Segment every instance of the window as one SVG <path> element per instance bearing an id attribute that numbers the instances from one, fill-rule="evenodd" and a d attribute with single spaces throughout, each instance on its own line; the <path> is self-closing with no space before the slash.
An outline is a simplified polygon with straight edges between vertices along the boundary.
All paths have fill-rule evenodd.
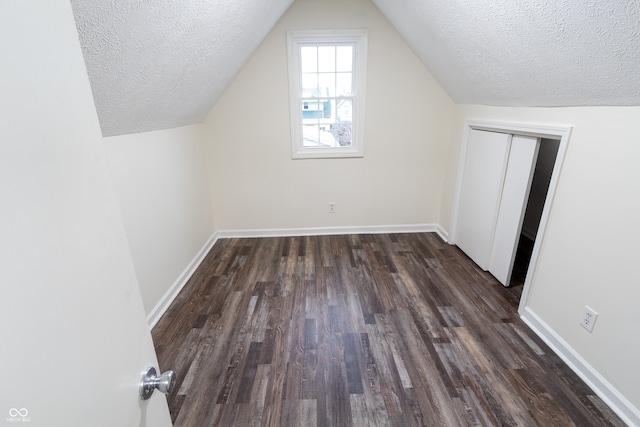
<path id="1" fill-rule="evenodd" d="M 292 30 L 287 32 L 288 46 L 290 105 L 292 135 L 292 158 L 303 158 L 363 157 L 364 106 L 365 102 L 367 30 L 304 31 Z"/>

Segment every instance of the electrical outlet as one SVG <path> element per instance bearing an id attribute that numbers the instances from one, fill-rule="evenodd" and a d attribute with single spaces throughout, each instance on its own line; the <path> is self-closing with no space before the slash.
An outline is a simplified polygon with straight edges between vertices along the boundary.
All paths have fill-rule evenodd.
<path id="1" fill-rule="evenodd" d="M 585 328 L 588 332 L 592 332 L 594 325 L 599 314 L 589 307 L 585 305 L 582 315 L 580 319 L 580 325 Z"/>
<path id="2" fill-rule="evenodd" d="M 336 213 L 336 203 L 334 202 L 329 202 L 328 205 L 328 212 L 331 213 Z"/>

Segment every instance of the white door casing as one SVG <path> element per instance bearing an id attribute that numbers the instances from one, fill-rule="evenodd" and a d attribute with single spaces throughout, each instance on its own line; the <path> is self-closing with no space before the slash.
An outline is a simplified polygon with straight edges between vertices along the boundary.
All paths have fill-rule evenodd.
<path id="1" fill-rule="evenodd" d="M 0 384 L 0 425 L 65 426 L 171 426 L 165 395 L 157 393 L 146 403 L 137 397 L 142 370 L 157 363 L 120 214 L 102 150 L 102 138 L 69 2 L 7 0 L 0 3 L 0 53 L 2 60 L 0 72 L 0 267 L 0 365 L 3 375 Z"/>

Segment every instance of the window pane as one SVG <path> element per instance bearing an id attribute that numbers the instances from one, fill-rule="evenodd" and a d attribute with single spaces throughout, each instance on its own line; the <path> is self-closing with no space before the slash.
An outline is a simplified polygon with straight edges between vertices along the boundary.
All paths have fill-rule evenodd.
<path id="1" fill-rule="evenodd" d="M 352 134 L 351 130 L 352 124 L 350 123 L 340 123 L 331 125 L 332 130 L 332 134 L 337 143 L 337 147 L 350 147 L 352 144 Z"/>
<path id="2" fill-rule="evenodd" d="M 301 47 L 301 68 L 302 72 L 317 72 L 317 47 L 308 47 L 304 46 L 306 47 Z"/>
<path id="3" fill-rule="evenodd" d="M 302 114 L 303 124 L 309 124 L 312 122 L 317 122 L 318 120 L 325 121 L 330 120 L 333 114 L 332 113 L 335 109 L 330 100 L 306 100 L 302 102 Z"/>
<path id="4" fill-rule="evenodd" d="M 319 46 L 318 49 L 318 71 L 335 71 L 335 58 L 336 50 L 335 46 Z"/>
<path id="5" fill-rule="evenodd" d="M 309 148 L 326 148 L 339 146 L 336 138 L 333 134 L 331 125 L 308 124 L 310 125 L 303 125 L 303 146 Z"/>
<path id="6" fill-rule="evenodd" d="M 303 143 L 304 147 L 350 147 L 352 144 L 352 120 L 353 122 L 352 109 L 353 102 L 351 99 L 347 100 L 337 100 L 312 100 L 302 101 L 301 105 L 302 109 L 303 137 Z"/>
<path id="7" fill-rule="evenodd" d="M 353 100 L 349 99 L 345 100 L 338 100 L 336 111 L 337 111 L 337 122 L 342 123 L 352 123 L 353 119 Z"/>
<path id="8" fill-rule="evenodd" d="M 319 82 L 320 96 L 325 96 L 334 97 L 336 92 L 335 88 L 336 86 L 336 75 L 333 73 L 319 73 Z"/>
<path id="9" fill-rule="evenodd" d="M 348 72 L 352 72 L 353 60 L 353 46 L 337 46 L 337 62 L 336 71 Z"/>
<path id="10" fill-rule="evenodd" d="M 336 76 L 336 96 L 349 96 L 353 95 L 352 86 L 352 73 L 338 73 Z"/>
<path id="11" fill-rule="evenodd" d="M 319 96 L 318 87 L 318 75 L 315 73 L 302 73 L 302 97 L 315 97 Z"/>
<path id="12" fill-rule="evenodd" d="M 303 132 L 303 147 L 317 147 L 318 145 L 319 137 L 318 132 L 318 128 L 317 124 L 303 124 L 302 128 Z"/>
<path id="13" fill-rule="evenodd" d="M 350 99 L 342 99 L 336 102 L 336 122 L 332 126 L 333 134 L 337 141 L 340 147 L 350 147 L 352 140 L 351 129 L 353 121 L 353 101 Z"/>

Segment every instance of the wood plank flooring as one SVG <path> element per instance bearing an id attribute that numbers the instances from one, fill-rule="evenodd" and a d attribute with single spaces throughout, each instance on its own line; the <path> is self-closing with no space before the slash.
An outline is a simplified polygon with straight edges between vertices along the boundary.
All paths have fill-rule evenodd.
<path id="1" fill-rule="evenodd" d="M 176 389 L 168 398 L 174 426 L 538 426 L 620 426 L 624 425 L 556 355 L 522 323 L 516 312 L 521 287 L 503 288 L 493 277 L 477 268 L 458 248 L 445 243 L 434 233 L 330 236 L 219 240 L 153 331 L 161 370 L 174 369 L 178 379 Z"/>

